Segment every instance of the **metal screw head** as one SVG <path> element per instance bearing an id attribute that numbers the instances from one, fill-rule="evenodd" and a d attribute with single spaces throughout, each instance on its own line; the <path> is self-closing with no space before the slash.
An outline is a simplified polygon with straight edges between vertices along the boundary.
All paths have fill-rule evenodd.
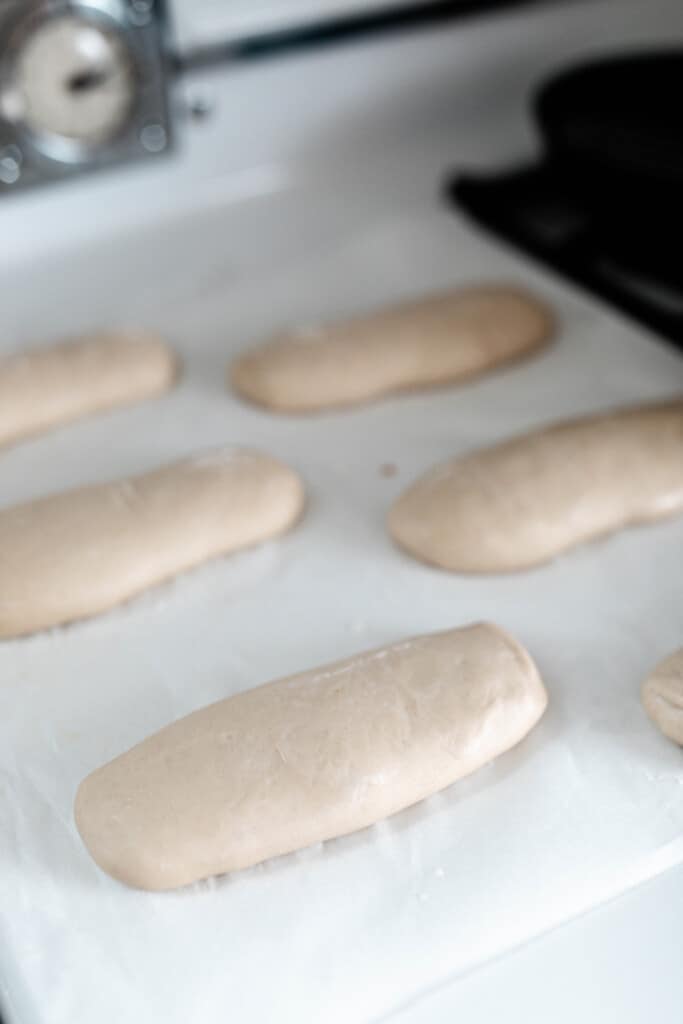
<path id="1" fill-rule="evenodd" d="M 213 113 L 213 104 L 212 99 L 207 95 L 201 94 L 197 94 L 190 97 L 187 106 L 187 111 L 191 119 L 198 122 L 206 119 Z"/>
<path id="2" fill-rule="evenodd" d="M 140 140 L 143 147 L 150 153 L 157 153 L 161 152 L 166 148 L 168 139 L 165 128 L 161 124 L 155 123 L 149 123 L 142 128 L 140 135 Z"/>
<path id="3" fill-rule="evenodd" d="M 16 184 L 19 180 L 21 176 L 23 157 L 22 153 L 18 146 L 11 144 L 0 149 L 0 183 L 10 186 Z"/>
<path id="4" fill-rule="evenodd" d="M 129 7 L 129 17 L 133 24 L 139 27 L 149 24 L 151 18 L 154 5 L 154 0 L 130 0 Z"/>

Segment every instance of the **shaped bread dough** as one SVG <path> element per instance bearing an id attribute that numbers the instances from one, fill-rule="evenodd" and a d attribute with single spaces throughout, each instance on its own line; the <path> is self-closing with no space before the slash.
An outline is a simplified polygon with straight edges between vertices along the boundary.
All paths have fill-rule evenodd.
<path id="1" fill-rule="evenodd" d="M 99 333 L 63 342 L 54 346 L 0 358 L 0 445 L 10 443 L 93 413 L 155 396 L 169 390 L 177 376 L 178 366 L 176 357 L 162 339 L 151 333 L 139 331 Z"/>
<path id="2" fill-rule="evenodd" d="M 659 664 L 651 675 L 647 678 L 642 687 L 642 701 L 647 713 L 665 736 L 683 746 L 683 647 Z"/>
<path id="3" fill-rule="evenodd" d="M 541 718 L 548 696 L 530 656 L 515 640 L 493 625 L 481 624 L 409 640 L 271 683 L 214 704 L 168 726 L 83 780 L 75 801 L 76 824 L 94 860 L 112 876 L 132 886 L 148 889 L 173 888 L 216 874 L 237 870 L 302 847 L 364 828 L 444 788 L 517 744 Z"/>
<path id="4" fill-rule="evenodd" d="M 231 365 L 230 378 L 233 387 L 245 398 L 273 410 L 286 413 L 309 412 L 371 400 L 390 393 L 453 383 L 528 354 L 547 343 L 554 323 L 548 308 L 523 291 L 505 287 L 482 287 L 449 292 L 399 306 L 350 321 L 316 329 L 309 328 L 279 336 L 263 346 L 241 356 Z"/>
<path id="5" fill-rule="evenodd" d="M 225 450 L 179 462 L 128 480 L 85 487 L 0 511 L 0 637 L 18 636 L 100 613 L 183 571 L 210 559 L 263 541 L 289 529 L 301 514 L 305 497 L 301 481 L 293 471 L 268 456 L 256 453 Z"/>
<path id="6" fill-rule="evenodd" d="M 462 572 L 495 572 L 523 569 L 542 562 L 579 543 L 632 524 L 660 519 L 683 511 L 683 399 L 559 423 L 448 462 L 427 473 L 399 498 L 389 513 L 388 525 L 395 542 L 420 560 L 450 570 Z"/>

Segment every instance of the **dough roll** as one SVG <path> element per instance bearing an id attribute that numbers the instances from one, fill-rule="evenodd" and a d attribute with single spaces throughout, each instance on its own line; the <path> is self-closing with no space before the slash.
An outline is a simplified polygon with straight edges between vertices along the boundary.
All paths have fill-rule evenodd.
<path id="1" fill-rule="evenodd" d="M 8 444 L 97 412 L 156 396 L 170 389 L 178 374 L 178 360 L 162 338 L 142 330 L 99 333 L 70 340 L 48 347 L 0 358 L 0 445 Z"/>
<path id="2" fill-rule="evenodd" d="M 235 391 L 252 402 L 282 413 L 311 412 L 368 401 L 390 393 L 453 383 L 533 352 L 548 341 L 554 323 L 547 307 L 523 291 L 505 287 L 480 287 L 445 293 L 391 308 L 357 319 L 315 329 L 308 328 L 279 336 L 264 345 L 239 357 L 231 366 L 230 379 Z"/>
<path id="3" fill-rule="evenodd" d="M 648 715 L 666 737 L 683 746 L 683 647 L 660 663 L 642 685 L 642 701 Z"/>
<path id="4" fill-rule="evenodd" d="M 290 528 L 300 515 L 305 501 L 302 483 L 293 471 L 268 456 L 256 453 L 227 450 L 185 460 L 128 480 L 90 486 L 0 510 L 0 637 L 18 636 L 100 613 L 171 577 L 204 561 L 264 541 Z"/>
<path id="5" fill-rule="evenodd" d="M 152 890 L 173 888 L 220 873 L 234 871 L 317 842 L 362 829 L 446 787 L 517 744 L 539 720 L 547 704 L 547 694 L 530 656 L 515 640 L 493 625 L 480 624 L 410 640 L 258 687 L 209 706 L 170 725 L 87 777 L 78 790 L 75 805 L 76 824 L 87 847 L 100 868 L 131 886 Z"/>
<path id="6" fill-rule="evenodd" d="M 450 570 L 462 572 L 497 572 L 523 569 L 541 563 L 582 542 L 633 524 L 660 519 L 683 512 L 683 399 L 562 422 L 445 463 L 424 475 L 397 500 L 388 517 L 389 532 L 399 545 L 420 560 Z"/>

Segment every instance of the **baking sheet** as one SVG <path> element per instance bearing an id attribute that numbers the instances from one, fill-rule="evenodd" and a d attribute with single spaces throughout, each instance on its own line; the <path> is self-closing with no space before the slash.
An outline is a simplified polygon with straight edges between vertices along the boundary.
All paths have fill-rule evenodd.
<path id="1" fill-rule="evenodd" d="M 679 749 L 661 738 L 640 709 L 638 685 L 656 661 L 683 641 L 683 520 L 628 531 L 581 549 L 533 572 L 497 578 L 458 578 L 418 564 L 391 547 L 382 527 L 387 506 L 411 479 L 440 459 L 558 417 L 671 394 L 683 388 L 683 359 L 639 330 L 488 242 L 425 196 L 396 211 L 375 196 L 366 205 L 311 185 L 305 190 L 203 215 L 50 263 L 0 278 L 4 308 L 3 350 L 73 328 L 134 320 L 166 331 L 187 362 L 179 390 L 157 402 L 109 414 L 1 453 L 0 500 L 3 505 L 66 486 L 134 473 L 201 448 L 236 442 L 262 447 L 292 463 L 307 480 L 310 501 L 302 526 L 281 541 L 199 569 L 98 620 L 0 645 L 0 987 L 9 1024 L 142 1021 L 197 1022 L 286 1020 L 339 1022 L 391 1020 L 392 1011 L 427 987 L 450 979 L 683 860 L 683 766 Z M 531 649 L 551 693 L 548 715 L 523 744 L 471 778 L 369 830 L 239 873 L 165 895 L 131 892 L 98 871 L 81 844 L 71 818 L 74 792 L 83 775 L 181 714 L 261 682 L 404 637 L 480 619 L 499 621 Z M 510 279 L 533 286 L 554 303 L 561 319 L 561 336 L 545 355 L 460 388 L 398 398 L 365 408 L 311 419 L 280 419 L 241 404 L 223 390 L 223 369 L 229 355 L 273 328 L 348 313 L 457 282 Z M 381 474 L 385 463 L 397 465 L 395 477 Z"/>

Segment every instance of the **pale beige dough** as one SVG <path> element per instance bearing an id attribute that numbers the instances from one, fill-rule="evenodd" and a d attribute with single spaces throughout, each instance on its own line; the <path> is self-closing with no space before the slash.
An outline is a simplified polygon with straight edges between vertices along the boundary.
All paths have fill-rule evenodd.
<path id="1" fill-rule="evenodd" d="M 371 400 L 393 392 L 443 385 L 458 381 L 533 352 L 548 341 L 554 322 L 548 309 L 536 299 L 519 289 L 489 286 L 452 291 L 387 309 L 364 317 L 319 328 L 308 328 L 277 336 L 268 343 L 242 355 L 231 365 L 230 381 L 237 392 L 251 401 L 283 413 L 312 412 Z"/>
<path id="2" fill-rule="evenodd" d="M 665 736 L 683 746 L 683 647 L 661 662 L 643 684 L 641 694 L 644 707 L 650 717 Z"/>
<path id="3" fill-rule="evenodd" d="M 178 362 L 172 351 L 162 339 L 149 332 L 131 330 L 91 334 L 47 347 L 0 358 L 0 445 L 11 443 L 97 412 L 156 396 L 171 388 L 178 374 Z"/>
<path id="4" fill-rule="evenodd" d="M 388 524 L 393 540 L 418 559 L 449 570 L 461 572 L 497 572 L 523 569 L 547 561 L 572 546 L 631 524 L 652 521 L 683 512 L 683 398 L 659 404 L 626 408 L 610 413 L 559 423 L 447 462 L 429 472 L 401 495 L 389 513 Z"/>
<path id="5" fill-rule="evenodd" d="M 261 542 L 289 529 L 301 514 L 305 496 L 301 480 L 292 470 L 264 454 L 226 449 L 179 462 L 128 480 L 90 486 L 0 510 L 0 637 L 18 636 L 100 613 L 171 577 L 206 560 Z"/>
<path id="6" fill-rule="evenodd" d="M 208 706 L 170 725 L 83 780 L 75 801 L 76 824 L 87 847 L 100 867 L 128 885 L 146 889 L 171 889 L 219 873 L 234 871 L 311 844 L 362 829 L 446 787 L 520 742 L 543 715 L 548 697 L 530 656 L 514 639 L 493 625 L 480 624 L 409 640 L 265 685 Z"/>

